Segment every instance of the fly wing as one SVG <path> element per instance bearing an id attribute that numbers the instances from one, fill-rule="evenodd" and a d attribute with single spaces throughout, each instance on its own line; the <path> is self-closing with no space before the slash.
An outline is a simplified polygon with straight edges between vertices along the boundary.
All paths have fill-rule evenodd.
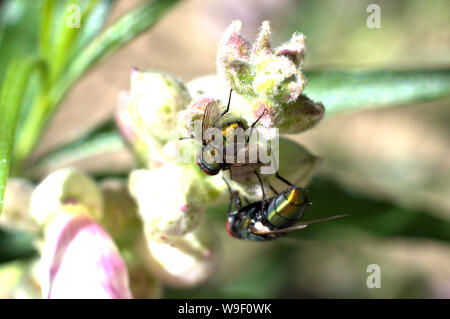
<path id="1" fill-rule="evenodd" d="M 303 229 L 307 227 L 307 225 L 295 225 L 297 226 L 293 226 L 281 229 L 269 230 L 266 231 L 262 230 L 254 230 L 253 233 L 257 235 L 267 235 L 274 234 L 287 233 L 298 230 Z"/>
<path id="2" fill-rule="evenodd" d="M 307 225 L 320 222 L 332 220 L 341 218 L 351 216 L 347 214 L 342 214 L 344 215 L 338 215 L 322 218 L 319 219 L 302 222 L 298 222 L 293 226 L 302 225 Z"/>
<path id="3" fill-rule="evenodd" d="M 287 233 L 306 228 L 309 224 L 332 220 L 349 216 L 350 215 L 335 215 L 337 216 L 333 216 L 319 219 L 302 222 L 298 222 L 293 226 L 281 229 L 270 230 L 266 231 L 254 231 L 255 234 L 260 235 L 278 234 L 283 233 Z"/>
<path id="4" fill-rule="evenodd" d="M 220 115 L 219 110 L 218 103 L 214 101 L 207 103 L 203 116 L 202 125 L 202 141 L 203 139 L 204 133 L 207 129 L 211 127 L 212 122 Z"/>

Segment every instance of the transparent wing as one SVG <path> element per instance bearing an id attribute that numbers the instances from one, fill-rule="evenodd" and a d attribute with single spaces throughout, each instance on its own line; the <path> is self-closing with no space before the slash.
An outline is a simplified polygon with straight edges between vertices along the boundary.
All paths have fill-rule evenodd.
<path id="1" fill-rule="evenodd" d="M 213 101 L 206 105 L 203 117 L 202 124 L 202 141 L 203 139 L 204 133 L 207 129 L 211 127 L 212 122 L 219 116 L 219 106 L 217 102 Z"/>
<path id="2" fill-rule="evenodd" d="M 337 219 L 349 216 L 350 215 L 335 215 L 337 216 L 333 216 L 319 219 L 302 222 L 297 223 L 293 226 L 282 229 L 279 229 L 267 231 L 254 231 L 255 234 L 260 235 L 276 234 L 293 232 L 294 231 L 306 228 L 309 224 L 311 224 L 326 221 Z"/>

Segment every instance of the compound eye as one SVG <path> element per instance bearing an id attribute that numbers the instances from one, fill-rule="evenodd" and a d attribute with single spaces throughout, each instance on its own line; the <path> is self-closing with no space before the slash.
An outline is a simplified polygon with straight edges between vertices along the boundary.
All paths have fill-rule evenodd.
<path id="1" fill-rule="evenodd" d="M 220 169 L 212 169 L 205 165 L 206 164 L 202 161 L 201 156 L 198 156 L 197 159 L 197 164 L 202 171 L 207 174 L 213 176 L 213 175 L 217 175 L 220 171 Z"/>
<path id="2" fill-rule="evenodd" d="M 232 230 L 230 226 L 230 222 L 228 220 L 226 223 L 226 229 L 229 235 L 233 237 L 236 237 Z"/>

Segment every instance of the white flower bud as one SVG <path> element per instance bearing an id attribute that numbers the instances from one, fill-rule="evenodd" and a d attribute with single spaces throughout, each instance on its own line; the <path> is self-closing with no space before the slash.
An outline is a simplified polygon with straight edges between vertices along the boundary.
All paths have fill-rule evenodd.
<path id="1" fill-rule="evenodd" d="M 181 236 L 195 229 L 201 223 L 206 208 L 208 192 L 207 186 L 203 181 L 203 173 L 189 165 L 182 166 L 167 164 L 159 168 L 152 170 L 137 170 L 132 172 L 130 176 L 129 186 L 130 192 L 137 202 L 139 207 L 139 213 L 143 221 L 146 233 L 156 238 L 160 236 L 165 237 Z"/>
<path id="2" fill-rule="evenodd" d="M 150 255 L 148 262 L 150 269 L 157 274 L 160 279 L 169 284 L 183 287 L 196 285 L 208 279 L 215 267 L 216 255 L 214 251 L 214 244 L 211 235 L 206 227 L 200 227 L 200 228 L 180 238 L 173 240 L 168 240 L 165 242 L 156 241 L 147 237 L 147 245 Z"/>
<path id="3" fill-rule="evenodd" d="M 149 140 L 154 139 L 162 144 L 173 139 L 178 137 L 177 128 L 177 115 L 179 111 L 184 110 L 191 100 L 188 92 L 182 81 L 170 75 L 158 72 L 144 71 L 133 69 L 131 77 L 131 90 L 128 104 L 128 108 L 132 123 L 132 129 L 139 139 L 145 143 Z"/>
<path id="4" fill-rule="evenodd" d="M 95 182 L 88 176 L 82 173 L 72 169 L 62 169 L 54 172 L 49 175 L 37 186 L 32 195 L 30 203 L 30 212 L 32 216 L 38 224 L 43 225 L 48 221 L 65 206 L 71 206 L 81 213 L 89 215 L 96 219 L 100 218 L 102 214 L 103 204 L 103 199 L 102 194 Z"/>

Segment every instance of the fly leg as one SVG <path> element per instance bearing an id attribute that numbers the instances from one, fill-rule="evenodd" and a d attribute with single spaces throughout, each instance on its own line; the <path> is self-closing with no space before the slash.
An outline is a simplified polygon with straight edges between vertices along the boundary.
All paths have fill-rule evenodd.
<path id="1" fill-rule="evenodd" d="M 295 186 L 287 180 L 279 175 L 278 170 L 276 173 L 276 177 L 288 185 L 294 187 L 295 189 Z"/>
<path id="2" fill-rule="evenodd" d="M 264 218 L 264 215 L 266 198 L 264 189 L 263 184 L 261 178 L 257 172 L 255 170 L 254 172 L 256 175 L 260 184 L 261 189 L 262 191 L 262 195 L 261 208 L 256 214 L 256 220 L 260 220 L 261 222 Z"/>
<path id="3" fill-rule="evenodd" d="M 240 210 L 241 206 L 241 202 L 240 200 L 239 193 L 235 191 L 232 191 L 231 187 L 228 181 L 224 178 L 223 179 L 227 186 L 228 190 L 230 193 L 230 200 L 229 202 L 227 216 L 232 216 L 232 207 L 233 201 L 235 205 L 235 213 L 236 213 Z"/>
<path id="4" fill-rule="evenodd" d="M 233 89 L 230 89 L 229 97 L 227 105 L 226 110 L 221 113 L 212 123 L 211 126 L 213 127 L 216 122 L 228 112 L 230 107 L 231 97 Z"/>
<path id="5" fill-rule="evenodd" d="M 251 125 L 249 134 L 247 138 L 246 142 L 247 144 L 250 140 L 253 130 L 255 126 L 262 117 L 266 112 L 266 110 L 265 108 L 261 115 L 257 118 L 255 122 Z"/>
<path id="6" fill-rule="evenodd" d="M 269 183 L 271 182 L 268 182 L 269 187 L 275 195 L 279 195 L 279 191 L 278 193 L 275 188 Z"/>

